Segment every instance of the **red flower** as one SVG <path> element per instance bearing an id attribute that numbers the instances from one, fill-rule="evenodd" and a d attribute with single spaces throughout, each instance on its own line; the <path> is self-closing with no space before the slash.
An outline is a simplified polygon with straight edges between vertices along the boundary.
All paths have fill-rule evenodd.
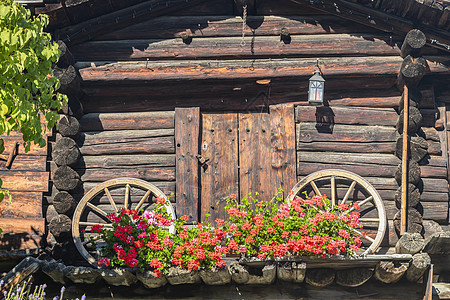
<path id="1" fill-rule="evenodd" d="M 163 266 L 161 262 L 162 261 L 157 260 L 159 259 L 154 258 L 154 260 L 153 258 L 149 264 L 150 267 L 157 268 L 162 268 Z"/>
<path id="2" fill-rule="evenodd" d="M 166 203 L 166 199 L 163 197 L 159 197 L 156 199 L 156 203 L 160 205 L 164 205 Z"/>
<path id="3" fill-rule="evenodd" d="M 216 220 L 215 221 L 218 226 L 224 226 L 225 223 L 223 219 L 216 218 Z"/>
<path id="4" fill-rule="evenodd" d="M 181 220 L 187 222 L 189 219 L 190 218 L 186 215 L 184 215 L 180 217 Z"/>
<path id="5" fill-rule="evenodd" d="M 199 267 L 199 261 L 197 260 L 193 260 L 189 261 L 189 262 L 187 266 L 188 270 L 197 270 Z"/>
<path id="6" fill-rule="evenodd" d="M 105 258 L 101 258 L 98 262 L 99 265 L 103 265 L 102 264 L 106 266 L 109 266 L 110 264 L 110 260 L 111 259 L 107 258 L 103 257 Z"/>
<path id="7" fill-rule="evenodd" d="M 245 242 L 248 243 L 253 243 L 254 241 L 254 240 L 253 236 L 248 236 L 245 238 Z"/>
<path id="8" fill-rule="evenodd" d="M 135 241 L 134 244 L 136 248 L 140 248 L 140 247 L 144 246 L 144 241 L 142 240 L 138 240 L 140 241 Z"/>
<path id="9" fill-rule="evenodd" d="M 154 276 L 157 277 L 157 278 L 162 276 L 162 273 L 158 270 L 154 270 Z"/>
<path id="10" fill-rule="evenodd" d="M 242 229 L 245 230 L 250 230 L 251 228 L 251 224 L 247 222 L 244 222 L 242 226 Z"/>
<path id="11" fill-rule="evenodd" d="M 230 197 L 230 199 L 236 199 L 237 195 L 236 197 L 236 194 L 231 194 Z"/>
<path id="12" fill-rule="evenodd" d="M 91 228 L 91 232 L 93 233 L 98 232 L 98 233 L 102 231 L 104 226 L 102 225 L 97 224 L 97 225 L 92 226 Z"/>

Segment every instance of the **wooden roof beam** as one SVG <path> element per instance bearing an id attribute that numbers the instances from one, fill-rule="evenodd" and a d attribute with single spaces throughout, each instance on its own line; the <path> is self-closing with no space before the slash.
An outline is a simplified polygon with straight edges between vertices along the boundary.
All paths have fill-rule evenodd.
<path id="1" fill-rule="evenodd" d="M 396 33 L 403 32 L 404 34 L 408 33 L 411 29 L 416 28 L 424 32 L 427 37 L 427 42 L 430 46 L 450 52 L 450 33 L 447 31 L 435 28 L 431 26 L 423 24 L 417 24 L 407 19 L 386 13 L 376 9 L 364 6 L 364 5 L 344 0 L 289 0 L 292 2 L 303 6 L 307 6 L 328 13 L 378 29 L 388 32 Z"/>
<path id="2" fill-rule="evenodd" d="M 173 0 L 169 1 L 159 0 L 151 0 L 127 8 L 104 15 L 98 17 L 78 24 L 62 28 L 56 31 L 55 34 L 56 39 L 62 39 L 68 46 L 90 40 L 98 35 L 107 33 L 111 31 L 116 30 L 141 22 L 146 21 L 152 18 L 166 14 L 170 12 L 182 9 L 186 7 L 206 1 L 207 0 Z"/>

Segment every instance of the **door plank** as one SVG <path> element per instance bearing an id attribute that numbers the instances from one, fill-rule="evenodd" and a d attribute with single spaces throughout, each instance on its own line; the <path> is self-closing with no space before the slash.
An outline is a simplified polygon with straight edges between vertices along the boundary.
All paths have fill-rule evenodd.
<path id="1" fill-rule="evenodd" d="M 186 215 L 190 218 L 188 222 L 198 221 L 198 211 L 199 189 L 198 185 L 199 165 L 196 156 L 199 152 L 200 109 L 198 107 L 194 108 L 175 108 L 175 127 L 176 161 L 176 198 L 177 200 L 176 211 L 178 217 Z"/>
<path id="2" fill-rule="evenodd" d="M 271 182 L 272 194 L 276 193 L 278 188 L 282 188 L 284 190 L 283 197 L 287 197 L 289 191 L 294 187 L 297 182 L 296 175 L 296 148 L 295 131 L 294 104 L 280 104 L 271 106 L 270 107 L 270 123 L 271 129 L 270 133 L 271 149 Z"/>
<path id="3" fill-rule="evenodd" d="M 220 218 L 225 219 L 227 215 L 225 210 L 226 200 L 231 194 L 238 194 L 239 184 L 238 155 L 238 118 L 236 113 L 228 113 L 224 114 L 202 114 L 202 131 L 201 154 L 204 159 L 208 159 L 200 170 L 201 176 L 201 217 L 203 222 L 206 213 L 211 213 L 210 221 L 214 222 L 216 218 Z"/>
<path id="4" fill-rule="evenodd" d="M 268 201 L 272 198 L 271 177 L 270 157 L 270 119 L 269 114 L 263 113 L 241 113 L 239 116 L 239 150 L 240 172 L 240 195 L 241 199 L 246 196 L 251 192 L 254 197 L 260 200 L 264 200 Z M 255 193 L 256 191 L 260 194 L 257 197 Z"/>

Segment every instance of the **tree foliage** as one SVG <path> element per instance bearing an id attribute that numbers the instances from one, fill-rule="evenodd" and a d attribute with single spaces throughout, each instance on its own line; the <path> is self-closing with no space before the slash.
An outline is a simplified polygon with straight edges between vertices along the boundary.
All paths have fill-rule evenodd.
<path id="1" fill-rule="evenodd" d="M 37 144 L 42 147 L 47 144 L 43 136 L 48 128 L 54 127 L 59 117 L 56 111 L 62 108 L 63 101 L 66 101 L 66 96 L 56 92 L 59 87 L 59 80 L 52 76 L 52 64 L 56 63 L 60 54 L 57 43 L 52 41 L 49 33 L 43 31 L 48 22 L 48 16 L 42 15 L 33 18 L 30 11 L 11 0 L 0 0 L 0 135 L 8 135 L 15 130 L 20 131 L 23 136 L 25 151 L 29 151 L 31 143 Z M 0 138 L 0 153 L 4 152 L 4 141 Z M 0 200 L 4 198 L 5 192 L 0 191 Z"/>

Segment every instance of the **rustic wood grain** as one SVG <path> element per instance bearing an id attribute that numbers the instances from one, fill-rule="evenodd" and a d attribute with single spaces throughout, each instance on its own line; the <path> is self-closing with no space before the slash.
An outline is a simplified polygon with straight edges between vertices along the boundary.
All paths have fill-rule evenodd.
<path id="1" fill-rule="evenodd" d="M 298 161 L 303 162 L 332 163 L 337 164 L 341 163 L 348 164 L 359 164 L 363 163 L 379 165 L 387 165 L 396 166 L 400 163 L 400 159 L 398 159 L 395 155 L 391 154 L 375 154 L 369 153 L 365 154 L 355 153 L 349 153 L 327 152 L 314 152 L 300 151 L 297 153 Z"/>
<path id="2" fill-rule="evenodd" d="M 157 129 L 155 130 L 126 130 L 104 131 L 83 132 L 78 142 L 80 146 L 86 146 L 93 145 L 106 144 L 114 142 L 119 143 L 126 143 L 145 140 L 153 138 L 162 137 L 174 136 L 174 129 Z"/>
<path id="3" fill-rule="evenodd" d="M 333 126 L 315 126 L 318 124 L 312 123 L 300 123 L 296 125 L 298 143 L 299 142 L 320 142 L 324 141 L 331 142 L 359 142 L 363 143 L 378 142 L 396 142 L 396 132 L 395 128 L 386 126 L 364 126 L 342 125 L 338 124 Z"/>
<path id="4" fill-rule="evenodd" d="M 6 160 L 0 160 L 0 170 L 23 171 L 46 171 L 46 163 L 47 159 L 46 156 L 24 155 L 20 155 L 16 156 L 13 156 L 11 167 L 7 169 L 6 166 Z"/>
<path id="5" fill-rule="evenodd" d="M 116 40 L 169 38 L 180 37 L 181 33 L 186 33 L 192 38 L 238 36 L 242 36 L 242 18 L 230 16 L 196 16 L 166 16 L 156 18 L 130 26 L 126 28 L 108 33 L 94 38 L 96 40 Z M 354 32 L 369 33 L 376 31 L 369 27 L 359 26 L 351 26 L 348 22 L 338 17 L 327 15 L 305 16 L 292 16 L 286 17 L 272 14 L 263 16 L 248 16 L 245 30 L 245 34 L 249 36 L 253 35 L 258 36 L 274 35 L 275 36 L 280 35 L 280 30 L 284 27 L 288 29 L 291 35 L 304 34 L 356 33 Z"/>
<path id="6" fill-rule="evenodd" d="M 168 181 L 175 180 L 175 167 L 136 167 L 132 168 L 108 169 L 102 169 L 98 168 L 94 169 L 86 169 L 76 170 L 81 176 L 82 181 L 100 182 L 120 177 L 128 177 L 142 179 L 148 181 Z"/>
<path id="7" fill-rule="evenodd" d="M 1 218 L 42 218 L 42 192 L 24 192 L 12 191 L 11 194 L 12 199 L 10 202 L 7 196 L 0 204 Z"/>
<path id="8" fill-rule="evenodd" d="M 373 109 L 362 107 L 337 107 L 321 106 L 317 107 L 309 106 L 296 106 L 295 117 L 296 122 L 331 122 L 334 124 L 344 124 L 367 125 L 374 125 L 395 126 L 397 122 L 398 116 L 397 112 L 393 109 Z"/>
<path id="9" fill-rule="evenodd" d="M 240 195 L 241 199 L 251 193 L 254 198 L 269 201 L 272 197 L 272 188 L 270 185 L 271 166 L 267 161 L 270 157 L 270 149 L 271 145 L 270 140 L 270 118 L 269 114 L 263 113 L 241 113 L 239 116 L 239 155 L 240 177 Z"/>
<path id="10" fill-rule="evenodd" d="M 161 112 L 156 112 L 115 113 L 89 113 L 84 115 L 80 120 L 82 131 L 91 131 L 114 130 L 142 130 L 165 129 L 174 128 L 174 111 Z"/>
<path id="11" fill-rule="evenodd" d="M 271 167 L 271 182 L 272 194 L 276 193 L 278 188 L 284 189 L 283 198 L 286 198 L 290 189 L 296 185 L 296 150 L 295 133 L 294 110 L 293 104 L 281 104 L 279 105 L 270 106 L 270 115 Z"/>
<path id="12" fill-rule="evenodd" d="M 124 169 L 128 168 L 145 167 L 160 167 L 165 166 L 169 167 L 171 166 L 175 166 L 176 159 L 175 154 L 141 154 L 137 155 L 112 155 L 90 156 L 83 156 L 80 161 L 76 164 L 74 166 L 75 169 L 92 169 L 96 168 L 111 169 L 117 168 Z"/>
<path id="13" fill-rule="evenodd" d="M 226 204 L 226 199 L 232 194 L 238 194 L 239 188 L 239 171 L 238 167 L 239 163 L 238 152 L 238 114 L 234 113 L 216 114 L 209 114 L 203 113 L 202 120 L 201 156 L 208 160 L 200 168 L 201 178 L 201 219 L 204 220 L 206 212 L 212 215 L 209 221 L 213 221 L 217 218 L 227 219 L 227 214 L 224 208 Z"/>
<path id="14" fill-rule="evenodd" d="M 297 143 L 297 149 L 301 151 L 322 151 L 326 152 L 330 151 L 340 151 L 348 153 L 386 153 L 390 154 L 394 153 L 395 149 L 395 143 L 389 142 L 379 142 L 363 143 L 341 142 L 332 143 L 325 141 L 321 142 L 301 142 Z"/>
<path id="15" fill-rule="evenodd" d="M 169 198 L 172 203 L 176 201 L 175 195 L 176 189 L 176 181 L 148 181 L 154 185 L 158 188 L 166 195 L 171 197 Z M 98 182 L 83 182 L 82 191 L 81 195 L 76 194 L 74 197 L 78 197 L 80 200 L 82 196 L 97 185 L 98 185 Z M 112 196 L 124 195 L 124 189 L 115 189 L 110 191 Z M 132 196 L 135 195 L 142 197 L 145 193 L 138 190 L 134 190 L 132 186 L 130 190 Z M 99 200 L 100 202 L 109 203 L 108 197 L 104 197 Z M 120 197 L 117 203 L 124 197 Z"/>
<path id="16" fill-rule="evenodd" d="M 19 191 L 42 192 L 47 192 L 48 188 L 49 172 L 22 171 L 13 171 L 10 170 L 6 171 L 0 171 L 0 178 L 2 179 L 3 183 L 2 187 L 11 191 Z"/>
<path id="17" fill-rule="evenodd" d="M 242 58 L 256 56 L 297 56 L 314 55 L 319 56 L 342 55 L 400 55 L 399 47 L 393 43 L 389 45 L 389 36 L 362 34 L 358 35 L 340 34 L 322 34 L 320 35 L 293 35 L 289 44 L 284 43 L 279 36 L 255 36 L 249 35 L 244 38 L 246 44 L 241 47 L 241 37 L 214 37 L 194 39 L 188 44 L 184 43 L 182 39 L 150 39 L 106 41 L 94 41 L 77 45 L 71 48 L 72 53 L 77 61 L 89 60 L 97 60 L 101 61 L 110 60 L 151 59 L 177 59 L 182 58 L 186 59 L 211 57 L 220 58 Z"/>
<path id="18" fill-rule="evenodd" d="M 199 195 L 199 165 L 196 156 L 199 152 L 200 108 L 175 108 L 175 130 L 176 152 L 176 180 L 177 216 L 187 215 L 190 222 L 195 221 L 199 221 L 198 207 Z"/>

